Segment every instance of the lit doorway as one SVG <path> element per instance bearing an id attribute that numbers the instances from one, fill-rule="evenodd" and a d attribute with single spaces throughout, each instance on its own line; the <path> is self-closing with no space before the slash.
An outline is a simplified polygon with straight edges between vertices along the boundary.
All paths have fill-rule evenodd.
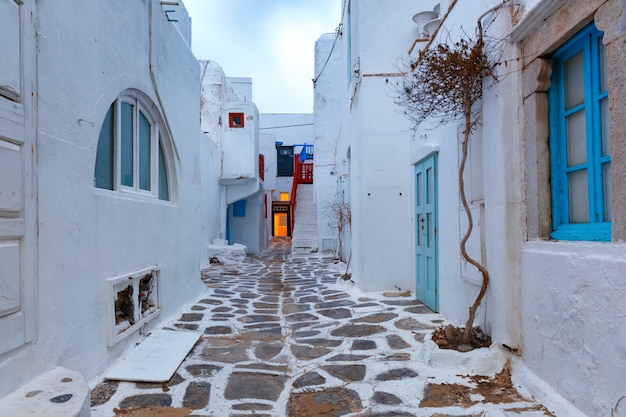
<path id="1" fill-rule="evenodd" d="M 290 211 L 290 207 L 289 203 L 283 204 L 275 202 L 272 208 L 272 224 L 273 236 L 280 236 L 287 237 L 291 236 Z"/>
<path id="2" fill-rule="evenodd" d="M 288 236 L 287 223 L 287 213 L 274 213 L 274 236 L 284 236 L 284 237 Z"/>

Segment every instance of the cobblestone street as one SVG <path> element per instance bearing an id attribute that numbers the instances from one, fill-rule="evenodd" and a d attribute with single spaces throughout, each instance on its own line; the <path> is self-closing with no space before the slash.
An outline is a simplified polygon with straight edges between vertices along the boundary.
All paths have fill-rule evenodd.
<path id="1" fill-rule="evenodd" d="M 482 349 L 466 354 L 439 350 L 429 339 L 429 333 L 444 320 L 412 297 L 396 297 L 379 294 L 358 295 L 352 284 L 339 279 L 343 271 L 333 270 L 331 258 L 291 258 L 289 240 L 277 241 L 263 256 L 249 256 L 244 263 L 214 264 L 201 275 L 209 290 L 189 310 L 182 313 L 177 321 L 165 325 L 171 329 L 202 332 L 202 336 L 171 380 L 164 384 L 104 381 L 92 388 L 92 416 L 107 417 L 126 415 L 239 417 L 252 415 L 268 417 L 349 416 L 369 417 L 451 416 L 534 417 L 555 415 L 515 389 L 511 382 L 509 362 L 499 348 Z"/>

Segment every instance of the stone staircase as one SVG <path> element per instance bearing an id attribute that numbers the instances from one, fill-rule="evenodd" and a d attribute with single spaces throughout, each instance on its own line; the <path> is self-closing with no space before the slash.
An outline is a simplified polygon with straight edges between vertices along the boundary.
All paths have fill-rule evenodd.
<path id="1" fill-rule="evenodd" d="M 308 255 L 318 252 L 317 210 L 314 201 L 313 190 L 313 184 L 299 184 L 297 189 L 296 202 L 295 222 L 292 233 L 292 255 Z"/>

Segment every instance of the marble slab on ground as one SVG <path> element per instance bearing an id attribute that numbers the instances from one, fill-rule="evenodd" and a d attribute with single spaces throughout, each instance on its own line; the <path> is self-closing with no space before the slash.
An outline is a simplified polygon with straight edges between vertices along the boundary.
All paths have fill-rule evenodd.
<path id="1" fill-rule="evenodd" d="M 354 305 L 356 306 L 351 306 L 353 313 L 372 313 L 385 311 L 385 307 L 380 305 L 369 306 L 365 306 L 361 307 L 358 305 Z"/>
<path id="2" fill-rule="evenodd" d="M 149 382 L 164 382 L 168 381 L 200 337 L 200 333 L 164 330 L 154 332 L 141 343 L 123 356 L 105 375 L 105 379 L 112 380 Z"/>

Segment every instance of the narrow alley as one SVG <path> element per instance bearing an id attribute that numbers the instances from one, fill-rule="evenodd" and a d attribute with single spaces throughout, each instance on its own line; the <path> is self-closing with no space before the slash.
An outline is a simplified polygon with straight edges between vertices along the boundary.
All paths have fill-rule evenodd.
<path id="1" fill-rule="evenodd" d="M 444 320 L 412 297 L 400 297 L 400 293 L 359 295 L 350 282 L 339 279 L 344 272 L 333 266 L 332 258 L 310 257 L 292 257 L 290 239 L 276 240 L 262 256 L 250 256 L 242 263 L 214 264 L 201 275 L 209 290 L 175 321 L 164 326 L 174 331 L 202 332 L 202 336 L 168 383 L 103 381 L 92 389 L 92 416 L 240 417 L 249 415 L 270 417 L 345 416 L 373 417 L 450 416 L 554 416 L 549 411 L 516 389 L 511 383 L 510 366 L 505 353 L 500 348 L 479 349 L 469 353 L 439 350 L 429 339 L 430 332 Z"/>

